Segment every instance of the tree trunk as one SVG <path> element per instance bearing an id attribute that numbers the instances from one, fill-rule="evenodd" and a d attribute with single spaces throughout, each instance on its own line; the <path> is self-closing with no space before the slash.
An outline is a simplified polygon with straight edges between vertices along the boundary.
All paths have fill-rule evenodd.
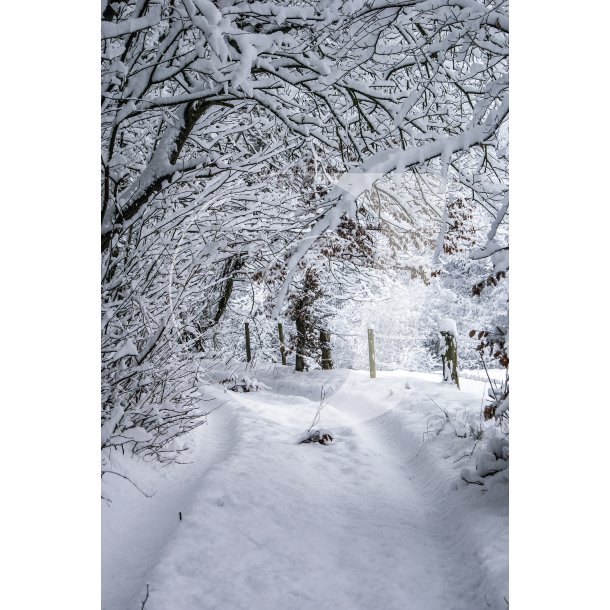
<path id="1" fill-rule="evenodd" d="M 251 352 L 250 335 L 249 324 L 247 321 L 245 324 L 245 330 L 246 352 L 246 359 L 248 363 L 251 362 Z"/>
<path id="2" fill-rule="evenodd" d="M 284 334 L 283 327 L 283 323 L 278 323 L 278 332 L 279 336 L 280 346 L 281 359 L 282 365 L 286 365 L 286 351 Z"/>
<path id="3" fill-rule="evenodd" d="M 333 368 L 332 355 L 330 343 L 330 333 L 325 330 L 321 330 L 320 333 L 321 355 L 322 359 L 321 364 L 323 370 L 329 370 Z"/>
<path id="4" fill-rule="evenodd" d="M 305 368 L 305 360 L 304 356 L 306 345 L 306 326 L 304 320 L 297 318 L 296 323 L 297 336 L 296 343 L 296 360 L 295 369 L 296 371 L 303 372 Z"/>
<path id="5" fill-rule="evenodd" d="M 217 324 L 221 319 L 224 314 L 233 290 L 234 277 L 234 273 L 240 269 L 243 265 L 243 260 L 240 256 L 236 256 L 230 258 L 225 265 L 223 272 L 223 276 L 226 278 L 221 293 L 216 313 L 214 317 L 214 324 Z"/>

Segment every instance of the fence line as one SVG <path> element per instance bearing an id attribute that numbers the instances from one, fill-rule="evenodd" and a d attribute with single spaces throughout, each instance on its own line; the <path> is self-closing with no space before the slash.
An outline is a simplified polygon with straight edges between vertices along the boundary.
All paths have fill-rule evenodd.
<path id="1" fill-rule="evenodd" d="M 374 328 L 369 327 L 367 330 L 367 338 L 369 357 L 369 370 L 371 379 L 376 377 L 376 365 L 378 364 L 391 367 L 400 366 L 399 362 L 388 362 L 376 361 L 375 346 L 375 338 L 384 340 L 397 341 L 408 341 L 413 336 L 399 335 L 387 335 L 379 334 L 375 335 Z M 297 350 L 287 347 L 285 343 L 283 328 L 283 324 L 278 322 L 277 326 L 280 348 L 281 360 L 283 365 L 287 364 L 286 356 L 289 354 L 297 354 Z M 244 325 L 246 349 L 246 360 L 248 364 L 253 360 L 252 355 L 250 337 L 250 324 L 246 321 Z M 328 330 L 326 335 L 330 341 L 330 335 L 341 338 L 352 337 L 362 339 L 365 333 L 348 333 L 342 334 L 333 330 Z M 460 371 L 459 375 L 465 379 L 482 382 L 488 382 L 487 376 L 481 375 L 464 374 Z M 460 342 L 475 344 L 480 343 L 476 338 L 459 335 L 456 339 Z M 327 359 L 331 358 L 327 353 Z M 499 381 L 495 377 L 493 381 Z"/>
<path id="2" fill-rule="evenodd" d="M 409 340 L 412 336 L 398 335 L 384 335 L 375 333 L 375 339 L 380 339 L 378 338 L 389 340 Z M 348 337 L 362 338 L 364 335 L 364 333 L 342 333 L 332 330 L 328 330 L 332 335 L 343 338 Z M 479 340 L 473 338 L 466 335 L 459 335 L 457 340 L 470 343 L 479 343 Z"/>
<path id="3" fill-rule="evenodd" d="M 465 379 L 489 383 L 489 380 L 486 375 L 477 376 L 466 373 L 460 370 L 460 376 Z M 503 381 L 503 378 L 499 378 L 494 376 L 492 372 L 490 372 L 490 377 L 492 381 L 499 382 Z"/>

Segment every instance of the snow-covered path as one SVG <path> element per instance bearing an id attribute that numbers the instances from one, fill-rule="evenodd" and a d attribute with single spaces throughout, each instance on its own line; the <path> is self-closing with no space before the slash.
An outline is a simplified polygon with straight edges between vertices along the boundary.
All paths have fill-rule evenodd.
<path id="1" fill-rule="evenodd" d="M 114 550 L 114 568 L 105 559 L 104 610 L 139 609 L 150 584 L 146 610 L 261 609 L 325 608 L 356 609 L 470 610 L 506 607 L 506 533 L 496 505 L 506 494 L 482 494 L 472 486 L 460 485 L 453 445 L 467 443 L 452 432 L 438 442 L 423 443 L 422 432 L 438 421 L 436 402 L 448 408 L 480 404 L 482 383 L 473 382 L 461 392 L 423 376 L 411 380 L 412 389 L 405 389 L 405 374 L 388 374 L 371 381 L 366 373 L 355 371 L 316 372 L 303 375 L 274 370 L 266 377 L 258 375 L 272 389 L 244 394 L 226 393 L 215 428 L 203 430 L 199 439 L 209 445 L 190 468 L 193 474 L 165 496 L 147 501 L 158 509 L 147 510 L 147 520 L 133 514 L 130 539 L 115 548 L 119 535 L 106 542 L 109 557 Z M 322 385 L 327 393 L 319 425 L 332 430 L 336 440 L 328 446 L 294 443 L 301 432 L 308 428 L 318 405 Z M 111 573 L 131 557 L 132 567 L 130 586 Z M 490 541 L 487 527 L 500 525 L 500 535 Z M 178 509 L 183 513 L 183 521 L 177 521 Z"/>

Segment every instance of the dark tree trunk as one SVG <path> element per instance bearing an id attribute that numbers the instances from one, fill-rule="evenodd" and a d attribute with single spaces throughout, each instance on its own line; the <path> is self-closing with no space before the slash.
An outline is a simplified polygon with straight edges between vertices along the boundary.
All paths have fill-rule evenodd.
<path id="1" fill-rule="evenodd" d="M 305 371 L 305 360 L 304 356 L 306 347 L 306 327 L 304 319 L 296 319 L 296 326 L 297 335 L 296 342 L 296 359 L 295 370 L 301 372 Z"/>
<path id="2" fill-rule="evenodd" d="M 249 323 L 245 322 L 245 332 L 246 354 L 246 360 L 248 363 L 251 362 L 252 357 L 251 354 L 250 332 L 249 327 Z"/>
<path id="3" fill-rule="evenodd" d="M 218 303 L 218 307 L 214 319 L 214 323 L 216 324 L 220 321 L 226 310 L 226 308 L 233 290 L 234 277 L 234 273 L 240 269 L 243 265 L 243 259 L 239 256 L 234 256 L 226 264 L 223 273 L 225 280 L 221 295 Z"/>
<path id="4" fill-rule="evenodd" d="M 321 357 L 321 365 L 323 370 L 329 370 L 333 368 L 332 355 L 330 343 L 330 333 L 326 330 L 321 330 L 320 333 Z"/>
<path id="5" fill-rule="evenodd" d="M 206 101 L 196 100 L 185 104 L 179 109 L 177 120 L 181 124 L 172 140 L 166 143 L 163 150 L 156 150 L 153 154 L 153 159 L 158 155 L 165 156 L 169 163 L 169 168 L 166 173 L 148 180 L 148 184 L 134 193 L 133 199 L 114 217 L 107 220 L 108 226 L 104 226 L 101 239 L 102 254 L 110 245 L 114 234 L 120 229 L 120 225 L 113 224 L 120 218 L 120 222 L 123 223 L 131 219 L 150 202 L 154 195 L 162 191 L 171 181 L 171 177 L 178 170 L 175 166 L 181 151 L 198 120 L 212 104 Z M 107 207 L 107 200 L 104 200 L 104 213 Z"/>
<path id="6" fill-rule="evenodd" d="M 279 336 L 280 346 L 281 359 L 282 365 L 287 365 L 286 354 L 285 339 L 284 337 L 283 324 L 278 322 L 278 332 Z"/>

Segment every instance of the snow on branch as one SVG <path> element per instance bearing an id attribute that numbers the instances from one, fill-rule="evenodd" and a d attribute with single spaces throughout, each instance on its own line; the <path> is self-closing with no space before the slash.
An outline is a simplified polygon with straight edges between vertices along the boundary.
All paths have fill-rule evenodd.
<path id="1" fill-rule="evenodd" d="M 504 93 L 499 107 L 490 111 L 482 123 L 472 124 L 462 133 L 452 136 L 438 137 L 425 144 L 405 150 L 397 149 L 383 151 L 374 155 L 361 164 L 360 168 L 351 171 L 343 175 L 333 189 L 329 197 L 331 201 L 336 200 L 334 206 L 320 218 L 295 249 L 288 260 L 287 267 L 288 273 L 279 295 L 273 316 L 277 316 L 286 296 L 298 264 L 309 249 L 325 231 L 336 229 L 343 214 L 353 215 L 356 208 L 356 200 L 366 191 L 372 188 L 381 177 L 398 169 L 403 170 L 439 157 L 449 158 L 456 153 L 466 150 L 491 138 L 509 113 L 508 93 Z"/>
<path id="2" fill-rule="evenodd" d="M 101 38 L 104 39 L 114 38 L 143 30 L 148 29 L 158 24 L 161 20 L 162 7 L 158 5 L 152 7 L 147 15 L 140 17 L 114 23 L 106 21 L 102 21 L 101 28 Z"/>

